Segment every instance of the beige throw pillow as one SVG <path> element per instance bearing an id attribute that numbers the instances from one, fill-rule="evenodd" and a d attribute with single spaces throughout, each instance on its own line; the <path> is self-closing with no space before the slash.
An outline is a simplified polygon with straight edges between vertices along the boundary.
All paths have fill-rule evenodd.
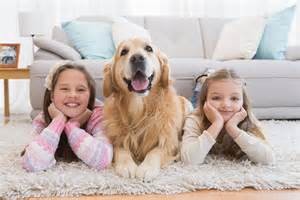
<path id="1" fill-rule="evenodd" d="M 245 18 L 240 18 L 225 24 L 220 35 L 212 57 L 213 59 L 218 60 L 244 59 L 249 59 L 253 58 L 256 52 L 263 34 L 264 28 L 267 20 L 263 17 L 247 17 Z"/>

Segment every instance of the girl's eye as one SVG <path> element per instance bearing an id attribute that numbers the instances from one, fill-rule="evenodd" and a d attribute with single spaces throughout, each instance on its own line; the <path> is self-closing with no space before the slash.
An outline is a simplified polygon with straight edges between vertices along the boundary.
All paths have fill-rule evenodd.
<path id="1" fill-rule="evenodd" d="M 231 100 L 234 101 L 238 101 L 241 100 L 237 97 L 232 97 Z"/>
<path id="2" fill-rule="evenodd" d="M 126 55 L 129 51 L 128 49 L 123 49 L 120 54 L 120 56 L 122 56 Z"/>
<path id="3" fill-rule="evenodd" d="M 220 100 L 220 97 L 216 96 L 215 96 L 210 99 L 214 100 Z"/>
<path id="4" fill-rule="evenodd" d="M 81 88 L 83 89 L 78 89 L 79 92 L 85 92 L 87 90 L 85 89 Z"/>
<path id="5" fill-rule="evenodd" d="M 69 90 L 67 89 L 69 88 L 60 88 L 60 90 L 65 91 Z"/>

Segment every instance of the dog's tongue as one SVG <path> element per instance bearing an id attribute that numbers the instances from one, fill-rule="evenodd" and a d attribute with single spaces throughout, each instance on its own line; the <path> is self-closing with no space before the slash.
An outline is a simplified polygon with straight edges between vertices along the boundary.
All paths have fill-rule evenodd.
<path id="1" fill-rule="evenodd" d="M 134 76 L 134 80 L 133 78 L 131 85 L 132 84 L 133 89 L 137 91 L 146 90 L 148 86 L 149 82 L 149 80 L 140 72 L 136 72 L 138 73 Z"/>

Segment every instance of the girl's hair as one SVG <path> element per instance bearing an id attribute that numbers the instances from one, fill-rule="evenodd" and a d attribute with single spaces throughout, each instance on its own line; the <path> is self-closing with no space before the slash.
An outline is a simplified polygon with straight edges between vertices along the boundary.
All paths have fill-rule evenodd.
<path id="1" fill-rule="evenodd" d="M 87 71 L 84 66 L 75 64 L 73 63 L 65 63 L 58 67 L 54 73 L 53 76 L 51 83 L 51 91 L 47 88 L 44 94 L 43 111 L 46 124 L 49 125 L 51 122 L 51 117 L 48 111 L 48 106 L 52 103 L 51 99 L 60 74 L 64 71 L 70 69 L 77 70 L 83 73 L 84 74 L 87 81 L 90 94 L 90 95 L 87 108 L 91 110 L 94 108 L 95 98 L 95 81 Z M 61 136 L 57 150 L 55 154 L 56 157 L 61 157 L 67 160 L 71 161 L 77 158 L 71 149 L 66 136 L 64 133 Z"/>
<path id="2" fill-rule="evenodd" d="M 249 97 L 246 91 L 246 86 L 244 82 L 241 78 L 234 70 L 230 69 L 227 69 L 223 68 L 225 69 L 220 69 L 209 75 L 205 80 L 202 86 L 198 100 L 198 106 L 195 112 L 195 114 L 199 116 L 200 120 L 200 126 L 199 124 L 201 131 L 202 131 L 206 130 L 211 124 L 209 120 L 207 118 L 204 112 L 203 107 L 205 102 L 206 102 L 209 86 L 211 82 L 221 80 L 231 80 L 235 81 L 240 82 L 242 88 L 243 100 L 243 107 L 246 111 L 247 112 L 247 116 L 243 121 L 238 124 L 238 127 L 242 129 L 243 130 L 248 131 L 254 134 L 262 139 L 265 139 L 264 135 L 260 127 L 259 128 L 259 123 L 252 111 L 252 110 Z"/>

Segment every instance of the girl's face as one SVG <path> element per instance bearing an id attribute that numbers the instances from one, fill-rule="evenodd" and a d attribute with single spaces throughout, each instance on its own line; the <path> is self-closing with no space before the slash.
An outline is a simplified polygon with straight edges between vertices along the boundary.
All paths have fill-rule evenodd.
<path id="1" fill-rule="evenodd" d="M 207 96 L 207 101 L 220 113 L 226 123 L 235 113 L 236 113 L 240 111 L 243 105 L 243 98 L 242 83 L 238 81 L 225 79 L 223 80 L 219 80 L 211 81 L 209 84 Z"/>
<path id="2" fill-rule="evenodd" d="M 54 104 L 62 113 L 71 118 L 76 117 L 85 111 L 87 108 L 90 96 L 90 92 L 86 78 L 84 74 L 78 70 L 72 69 L 67 69 L 60 73 L 52 95 L 51 99 Z"/>

